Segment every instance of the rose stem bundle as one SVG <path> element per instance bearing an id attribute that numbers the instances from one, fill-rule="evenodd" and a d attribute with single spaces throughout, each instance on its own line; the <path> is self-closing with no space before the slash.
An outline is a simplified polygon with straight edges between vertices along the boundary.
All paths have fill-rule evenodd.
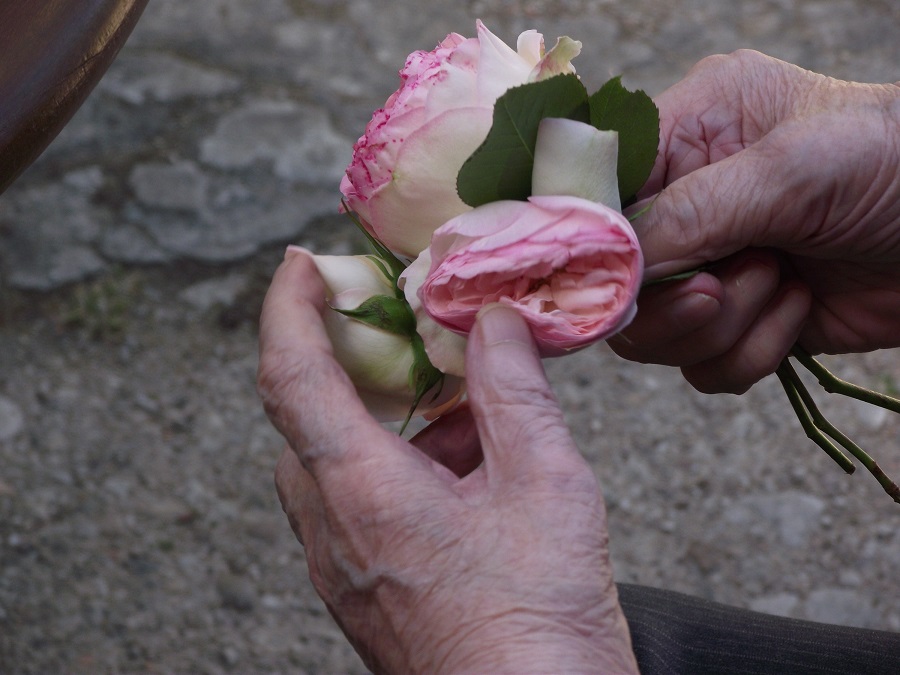
<path id="1" fill-rule="evenodd" d="M 776 373 L 808 437 L 820 447 L 848 473 L 853 473 L 855 467 L 850 459 L 833 443 L 832 439 L 858 459 L 896 502 L 900 503 L 900 487 L 888 477 L 871 456 L 829 422 L 822 414 L 791 364 L 789 357 L 784 357 Z M 795 344 L 790 355 L 814 375 L 825 391 L 847 396 L 900 414 L 900 400 L 858 386 L 836 377 L 807 352 Z"/>
<path id="2" fill-rule="evenodd" d="M 837 377 L 828 370 L 803 348 L 795 343 L 789 355 L 782 360 L 776 373 L 807 436 L 831 457 L 848 474 L 853 473 L 856 468 L 851 459 L 835 445 L 834 440 L 852 454 L 875 478 L 893 500 L 900 504 L 900 487 L 884 472 L 873 458 L 826 419 L 817 406 L 790 361 L 790 355 L 815 376 L 825 391 L 853 398 L 900 414 L 900 400 L 853 384 Z M 712 265 L 702 265 L 689 271 L 646 282 L 643 287 L 689 278 L 708 268 Z"/>

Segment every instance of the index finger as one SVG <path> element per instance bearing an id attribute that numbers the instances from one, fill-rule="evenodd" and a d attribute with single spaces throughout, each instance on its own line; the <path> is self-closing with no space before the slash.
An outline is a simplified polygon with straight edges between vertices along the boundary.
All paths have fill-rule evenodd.
<path id="1" fill-rule="evenodd" d="M 334 358 L 331 343 L 325 329 L 321 314 L 325 309 L 325 287 L 312 259 L 304 253 L 289 251 L 274 276 L 263 306 L 260 323 L 260 354 L 257 383 L 258 391 L 270 420 L 298 455 L 305 467 L 315 475 L 318 461 L 326 455 L 333 463 L 356 459 L 365 447 L 373 446 L 381 435 L 389 435 L 367 412 L 348 376 Z M 366 444 L 358 443 L 360 438 L 368 439 Z"/>

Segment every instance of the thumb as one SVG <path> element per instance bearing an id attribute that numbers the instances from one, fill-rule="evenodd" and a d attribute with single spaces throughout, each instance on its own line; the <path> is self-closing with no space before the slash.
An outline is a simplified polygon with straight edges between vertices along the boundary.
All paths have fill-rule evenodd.
<path id="1" fill-rule="evenodd" d="M 768 142 L 760 142 L 723 160 L 696 170 L 673 182 L 649 202 L 648 210 L 633 222 L 645 259 L 645 280 L 649 281 L 695 268 L 705 263 L 719 260 L 748 247 L 773 247 L 790 249 L 801 233 L 798 225 L 810 223 L 810 170 L 789 166 L 783 153 L 775 154 Z"/>
<path id="2" fill-rule="evenodd" d="M 581 459 L 544 372 L 536 347 L 527 324 L 515 310 L 495 303 L 482 309 L 469 337 L 466 366 L 470 404 L 478 429 L 488 474 L 497 473 L 507 478 L 530 474 L 551 467 L 558 471 L 564 466 L 566 457 Z"/>

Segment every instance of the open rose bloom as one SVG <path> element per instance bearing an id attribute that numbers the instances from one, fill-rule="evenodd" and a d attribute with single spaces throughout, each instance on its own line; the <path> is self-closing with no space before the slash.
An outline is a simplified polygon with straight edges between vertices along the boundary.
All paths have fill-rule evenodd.
<path id="1" fill-rule="evenodd" d="M 486 304 L 496 302 L 516 308 L 526 320 L 543 356 L 558 356 L 613 335 L 629 323 L 634 316 L 644 263 L 634 231 L 622 214 L 612 208 L 580 198 L 568 196 L 532 196 L 527 202 L 511 201 L 492 202 L 451 220 L 435 232 L 428 254 L 419 257 L 404 273 L 404 292 L 415 311 L 431 362 L 445 373 L 464 374 L 463 350 L 459 340 L 428 324 L 432 321 L 455 334 L 466 335 L 473 327 L 477 312 Z"/>

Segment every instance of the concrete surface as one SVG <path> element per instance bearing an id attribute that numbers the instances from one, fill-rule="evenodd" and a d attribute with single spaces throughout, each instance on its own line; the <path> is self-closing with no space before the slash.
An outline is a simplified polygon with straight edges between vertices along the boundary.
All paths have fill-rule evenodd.
<path id="1" fill-rule="evenodd" d="M 476 16 L 509 42 L 524 28 L 581 39 L 586 48 L 575 64 L 590 86 L 621 73 L 627 85 L 658 93 L 705 55 L 750 47 L 839 78 L 872 81 L 898 80 L 900 8 L 888 0 L 594 1 L 509 0 L 434 2 L 351 0 L 209 0 L 192 3 L 153 0 L 119 59 L 80 112 L 48 151 L 0 200 L 0 671 L 12 673 L 255 672 L 359 672 L 363 669 L 306 581 L 303 556 L 279 510 L 270 478 L 281 443 L 264 418 L 254 392 L 256 313 L 269 276 L 288 241 L 342 253 L 361 244 L 335 212 L 342 169 L 370 114 L 396 88 L 396 72 L 409 51 L 432 47 L 451 30 L 472 35 Z M 670 369 L 625 363 L 600 346 L 547 365 L 583 450 L 594 464 L 608 496 L 617 577 L 781 614 L 900 631 L 898 509 L 864 471 L 848 478 L 803 436 L 775 381 L 764 381 L 743 397 L 697 395 Z M 823 407 L 896 475 L 900 475 L 900 420 L 849 402 L 827 400 Z M 847 379 L 883 389 L 899 386 L 900 366 L 895 351 L 828 360 Z"/>

